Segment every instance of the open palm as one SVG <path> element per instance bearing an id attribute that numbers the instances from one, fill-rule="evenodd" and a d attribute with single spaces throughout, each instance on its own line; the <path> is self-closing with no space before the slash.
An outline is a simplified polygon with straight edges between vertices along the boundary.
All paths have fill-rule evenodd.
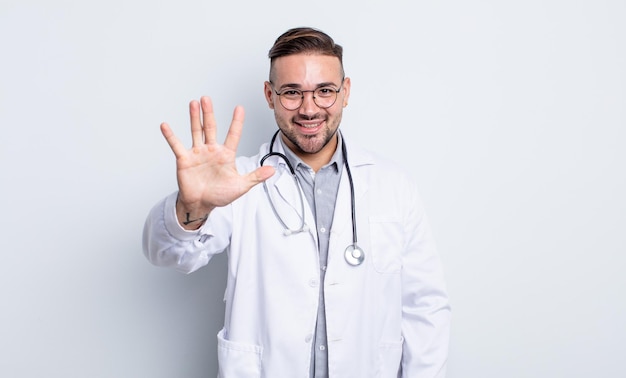
<path id="1" fill-rule="evenodd" d="M 212 103 L 210 98 L 205 96 L 198 101 L 191 101 L 189 106 L 192 140 L 192 149 L 187 149 L 175 135 L 167 123 L 161 123 L 161 130 L 176 157 L 177 177 L 179 190 L 177 212 L 181 221 L 181 214 L 187 214 L 187 218 L 192 217 L 201 217 L 209 213 L 216 207 L 227 205 L 247 192 L 255 185 L 264 181 L 274 173 L 274 168 L 270 166 L 260 167 L 249 173 L 242 175 L 238 173 L 235 163 L 236 151 L 240 140 L 244 118 L 244 110 L 241 106 L 237 106 L 234 111 L 232 121 L 223 145 L 216 143 L 216 126 Z"/>

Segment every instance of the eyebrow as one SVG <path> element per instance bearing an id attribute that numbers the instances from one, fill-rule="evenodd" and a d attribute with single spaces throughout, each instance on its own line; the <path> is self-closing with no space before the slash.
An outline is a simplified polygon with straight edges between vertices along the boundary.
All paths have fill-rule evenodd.
<path id="1" fill-rule="evenodd" d="M 287 88 L 289 88 L 302 89 L 302 85 L 297 83 L 288 83 L 282 85 L 278 88 L 277 89 L 281 90 Z M 315 88 L 329 87 L 329 86 L 333 87 L 337 87 L 337 84 L 333 82 L 321 82 L 323 83 L 318 83 Z"/>

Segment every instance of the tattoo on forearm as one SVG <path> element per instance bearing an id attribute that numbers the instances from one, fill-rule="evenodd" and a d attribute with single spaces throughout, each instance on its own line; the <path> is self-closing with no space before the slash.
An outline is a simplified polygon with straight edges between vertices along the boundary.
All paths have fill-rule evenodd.
<path id="1" fill-rule="evenodd" d="M 186 221 L 183 222 L 183 225 L 188 225 L 195 222 L 203 222 L 208 218 L 208 214 L 205 215 L 205 216 L 195 219 L 190 219 L 190 214 L 188 211 L 186 214 Z"/>

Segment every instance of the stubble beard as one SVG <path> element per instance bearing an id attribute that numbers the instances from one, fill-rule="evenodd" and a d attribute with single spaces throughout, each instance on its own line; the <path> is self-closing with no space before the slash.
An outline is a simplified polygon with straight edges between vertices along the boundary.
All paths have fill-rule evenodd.
<path id="1" fill-rule="evenodd" d="M 335 135 L 341 120 L 341 116 L 338 116 L 332 120 L 333 124 L 329 124 L 329 117 L 319 117 L 315 117 L 307 118 L 307 120 L 318 120 L 325 122 L 325 127 L 321 130 L 321 134 L 311 135 L 302 135 L 293 130 L 298 127 L 296 124 L 299 119 L 304 119 L 301 117 L 295 117 L 288 121 L 282 120 L 277 117 L 276 118 L 277 123 L 281 131 L 290 142 L 298 149 L 300 153 L 313 154 L 320 152 L 332 139 Z"/>

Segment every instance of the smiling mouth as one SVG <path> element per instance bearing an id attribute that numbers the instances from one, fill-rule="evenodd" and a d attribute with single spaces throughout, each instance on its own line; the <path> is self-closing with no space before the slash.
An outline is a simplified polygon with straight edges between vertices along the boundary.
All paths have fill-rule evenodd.
<path id="1" fill-rule="evenodd" d="M 323 124 L 325 121 L 325 119 L 316 118 L 310 119 L 306 119 L 298 118 L 300 119 L 295 119 L 293 122 L 299 126 L 304 128 L 311 129 L 316 128 Z"/>
<path id="2" fill-rule="evenodd" d="M 306 128 L 314 128 L 319 127 L 322 123 L 323 122 L 311 123 L 303 123 L 295 122 L 300 126 Z"/>

